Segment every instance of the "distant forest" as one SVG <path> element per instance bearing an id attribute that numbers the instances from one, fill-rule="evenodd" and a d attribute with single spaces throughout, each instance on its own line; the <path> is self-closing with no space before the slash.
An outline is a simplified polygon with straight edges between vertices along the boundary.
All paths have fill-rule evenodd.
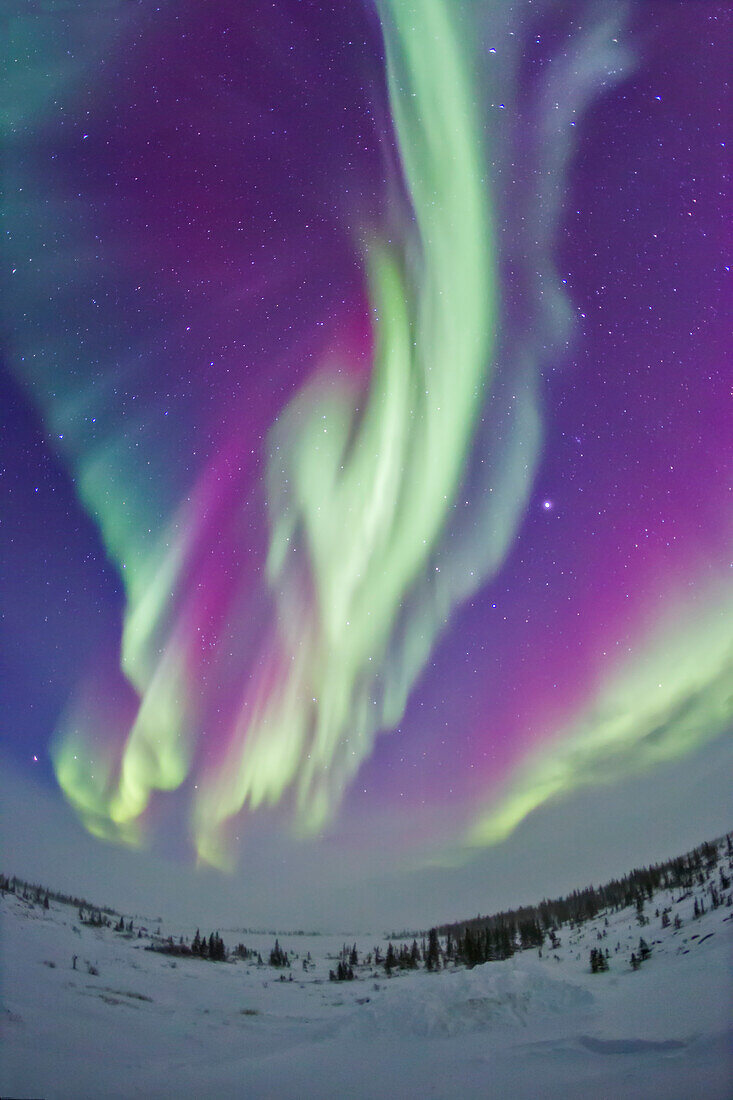
<path id="1" fill-rule="evenodd" d="M 8 876 L 0 873 L 0 890 L 3 894 L 7 892 L 15 894 L 26 900 L 40 904 L 45 904 L 49 899 L 82 910 L 106 915 L 108 917 L 121 916 L 116 910 L 107 906 L 91 905 L 85 898 L 52 890 L 44 886 L 21 879 L 14 875 Z"/>
<path id="2" fill-rule="evenodd" d="M 599 887 L 589 886 L 553 900 L 543 900 L 538 904 L 443 925 L 433 931 L 446 939 L 446 958 L 460 960 L 470 966 L 482 962 L 508 957 L 516 951 L 533 947 L 541 948 L 547 938 L 552 948 L 561 925 L 568 925 L 571 929 L 601 914 L 635 906 L 640 926 L 649 922 L 643 911 L 658 890 L 679 890 L 682 896 L 690 896 L 695 888 L 704 887 L 711 909 L 723 904 L 732 905 L 730 868 L 733 857 L 733 834 L 728 834 L 713 841 L 704 843 L 687 853 L 664 862 L 636 869 Z M 728 870 L 718 864 L 724 849 L 728 860 Z M 705 911 L 703 900 L 695 903 L 700 915 Z M 717 866 L 719 871 L 717 882 L 712 874 Z"/>
<path id="3" fill-rule="evenodd" d="M 428 970 L 440 970 L 449 965 L 473 966 L 489 961 L 505 959 L 522 950 L 559 947 L 558 933 L 563 926 L 573 929 L 598 916 L 634 906 L 640 927 L 650 922 L 646 909 L 657 891 L 679 891 L 678 902 L 694 895 L 694 920 L 709 908 L 732 907 L 731 872 L 733 865 L 733 834 L 728 834 L 671 860 L 634 870 L 599 887 L 590 886 L 549 901 L 435 927 L 426 932 L 392 934 L 385 952 L 377 946 L 360 959 L 356 945 L 344 945 L 329 976 L 335 981 L 353 980 L 360 969 L 384 968 L 388 975 L 394 970 L 417 969 L 421 964 Z M 92 905 L 83 898 L 54 891 L 12 876 L 0 875 L 0 893 L 13 893 L 29 904 L 49 908 L 49 899 L 78 909 L 78 922 L 96 927 L 109 927 L 123 936 L 149 939 L 147 949 L 170 955 L 206 959 L 212 962 L 240 960 L 259 966 L 266 965 L 260 952 L 240 942 L 230 951 L 217 931 L 202 936 L 198 928 L 192 938 L 164 936 L 137 926 L 110 907 Z M 268 960 L 269 967 L 290 971 L 297 958 L 306 973 L 311 965 L 310 955 L 288 954 L 276 939 Z M 607 969 L 602 951 L 596 949 L 591 955 L 591 970 Z M 661 912 L 662 927 L 669 923 L 668 908 Z M 640 959 L 645 958 L 643 939 L 640 943 Z M 680 916 L 675 916 L 675 926 L 679 928 Z M 402 941 L 397 948 L 391 940 Z"/>

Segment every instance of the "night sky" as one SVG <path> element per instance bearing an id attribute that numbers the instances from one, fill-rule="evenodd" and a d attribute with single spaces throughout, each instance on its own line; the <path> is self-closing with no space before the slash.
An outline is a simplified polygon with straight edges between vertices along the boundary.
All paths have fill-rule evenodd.
<path id="1" fill-rule="evenodd" d="M 679 0 L 592 4 L 431 0 L 109 3 L 21 5 L 6 18 L 2 286 L 3 307 L 0 697 L 5 785 L 20 805 L 37 798 L 35 830 L 21 816 L 4 824 L 9 857 L 71 889 L 79 855 L 150 889 L 151 859 L 178 883 L 222 869 L 229 897 L 247 883 L 250 911 L 315 915 L 345 877 L 364 888 L 334 908 L 339 918 L 372 919 L 364 893 L 379 884 L 379 911 L 419 921 L 526 899 L 633 859 L 659 858 L 730 824 L 722 769 L 733 723 L 733 589 L 731 585 L 729 291 L 726 160 L 728 4 Z M 57 836 L 49 865 L 38 861 L 45 813 Z M 536 885 L 501 875 L 509 854 L 515 872 L 548 871 Z M 273 860 L 293 888 L 272 885 Z"/>

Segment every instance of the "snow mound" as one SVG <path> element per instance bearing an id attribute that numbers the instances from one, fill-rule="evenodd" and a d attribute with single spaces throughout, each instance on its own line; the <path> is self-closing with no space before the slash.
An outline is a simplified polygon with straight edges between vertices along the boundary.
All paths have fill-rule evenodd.
<path id="1" fill-rule="evenodd" d="M 449 1036 L 491 1027 L 524 1025 L 530 1017 L 553 1015 L 575 1009 L 587 1009 L 594 1001 L 594 996 L 587 990 L 570 982 L 549 976 L 545 970 L 529 961 L 520 964 L 488 963 L 471 970 L 439 975 L 420 974 L 392 979 L 352 1016 L 346 1028 L 352 1035 L 370 1031 L 420 1036 Z"/>

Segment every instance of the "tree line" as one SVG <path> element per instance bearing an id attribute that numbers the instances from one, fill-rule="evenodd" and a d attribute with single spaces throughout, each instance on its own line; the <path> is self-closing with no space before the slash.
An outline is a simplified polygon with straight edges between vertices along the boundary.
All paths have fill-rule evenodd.
<path id="1" fill-rule="evenodd" d="M 120 915 L 115 909 L 105 906 L 92 906 L 86 899 L 52 890 L 42 885 L 30 883 L 14 875 L 10 876 L 0 873 L 0 894 L 10 893 L 22 898 L 27 901 L 48 908 L 49 899 L 58 903 L 104 914 L 111 917 Z"/>
<path id="2" fill-rule="evenodd" d="M 557 931 L 565 924 L 573 928 L 603 912 L 618 911 L 635 904 L 641 923 L 648 922 L 643 916 L 644 906 L 658 890 L 675 889 L 685 893 L 707 883 L 713 907 L 721 903 L 721 892 L 729 889 L 731 881 L 723 866 L 718 866 L 723 845 L 729 859 L 733 858 L 733 836 L 729 834 L 715 841 L 705 842 L 684 855 L 653 865 L 636 869 L 599 887 L 589 886 L 553 900 L 545 899 L 538 904 L 438 926 L 435 932 L 445 938 L 444 956 L 471 966 L 490 960 L 507 958 L 516 951 L 534 947 L 541 948 L 548 937 L 551 946 L 557 945 Z M 718 867 L 720 884 L 708 883 L 710 874 Z"/>
<path id="3" fill-rule="evenodd" d="M 694 899 L 694 918 L 705 913 L 705 896 L 711 908 L 733 903 L 730 869 L 733 864 L 733 833 L 716 840 L 705 842 L 684 855 L 651 866 L 638 868 L 599 887 L 589 886 L 562 897 L 490 915 L 438 926 L 413 936 L 411 946 L 406 941 L 396 947 L 390 939 L 385 953 L 377 946 L 360 961 L 356 944 L 342 946 L 337 967 L 329 975 L 333 981 L 353 980 L 361 961 L 361 968 L 383 967 L 388 977 L 394 971 L 417 969 L 422 965 L 431 972 L 452 964 L 470 967 L 490 961 L 507 959 L 520 950 L 560 947 L 558 932 L 564 924 L 573 929 L 603 912 L 616 911 L 635 905 L 639 926 L 650 923 L 644 908 L 658 890 L 680 890 L 679 902 L 692 895 L 697 887 L 704 886 L 706 893 Z M 118 917 L 113 930 L 127 936 L 148 934 L 146 928 L 137 928 L 111 907 L 92 906 L 84 899 L 50 890 L 0 873 L 0 893 L 12 893 L 33 905 L 49 908 L 49 899 L 78 908 L 79 922 L 96 927 L 112 927 L 112 917 Z M 240 943 L 230 953 L 217 930 L 202 936 L 198 928 L 192 940 L 154 935 L 147 950 L 224 962 L 229 956 L 264 966 L 261 953 Z M 292 958 L 276 940 L 269 954 L 269 965 L 280 970 L 292 968 Z M 608 953 L 594 947 L 590 962 L 592 972 L 606 970 Z M 638 954 L 632 955 L 631 965 L 635 968 L 648 957 L 648 945 L 641 939 Z M 664 928 L 670 924 L 669 909 L 655 911 Z M 310 954 L 301 961 L 305 972 L 311 963 Z M 724 850 L 728 856 L 727 870 L 720 856 Z M 674 921 L 676 929 L 681 924 L 679 914 Z"/>

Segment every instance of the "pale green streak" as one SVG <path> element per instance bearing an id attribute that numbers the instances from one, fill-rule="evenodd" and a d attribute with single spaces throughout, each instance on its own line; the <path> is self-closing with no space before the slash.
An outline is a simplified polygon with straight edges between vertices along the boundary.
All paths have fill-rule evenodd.
<path id="1" fill-rule="evenodd" d="M 488 846 L 504 841 L 525 818 L 544 804 L 584 787 L 619 782 L 661 763 L 682 757 L 733 727 L 733 596 L 729 585 L 719 585 L 696 610 L 674 606 L 642 649 L 609 679 L 590 706 L 565 730 L 558 730 L 552 741 L 522 766 L 506 794 L 480 815 L 464 840 L 468 847 Z"/>
<path id="2" fill-rule="evenodd" d="M 190 764 L 188 740 L 182 735 L 186 725 L 186 683 L 180 658 L 170 648 L 160 662 L 142 698 L 138 712 L 124 749 L 120 767 L 114 766 L 93 744 L 99 731 L 89 730 L 89 714 L 74 709 L 66 716 L 52 749 L 52 762 L 60 786 L 90 832 L 102 837 L 136 845 L 143 838 L 137 820 L 147 807 L 152 789 L 174 790 L 185 780 Z"/>
<path id="3" fill-rule="evenodd" d="M 115 393 L 117 385 L 131 383 L 140 367 L 136 357 L 123 355 L 100 376 L 92 372 L 82 388 L 74 367 L 80 349 L 64 335 L 82 323 L 80 303 L 108 284 L 85 248 L 71 252 L 63 244 L 56 253 L 43 254 L 44 240 L 55 232 L 55 225 L 86 225 L 87 212 L 81 199 L 68 199 L 55 208 L 37 183 L 34 190 L 19 171 L 9 201 L 8 218 L 16 226 L 18 255 L 40 256 L 39 263 L 17 265 L 25 280 L 11 290 L 17 314 L 48 309 L 47 285 L 57 287 L 41 337 L 36 328 L 20 329 L 15 341 L 16 369 L 41 409 L 47 430 L 75 475 L 80 500 L 101 531 L 107 553 L 117 566 L 125 591 L 126 606 L 122 645 L 122 669 L 141 698 L 138 717 L 131 731 L 118 770 L 101 764 L 94 747 L 100 732 L 80 712 L 58 730 L 54 758 L 58 780 L 64 792 L 96 833 L 130 839 L 134 833 L 125 825 L 146 808 L 152 789 L 174 789 L 186 777 L 191 753 L 192 714 L 184 666 L 185 628 L 173 630 L 174 598 L 201 513 L 195 500 L 187 502 L 171 517 L 165 502 L 176 496 L 170 463 L 151 462 L 150 451 L 140 446 L 148 410 L 121 416 Z M 91 363 L 109 353 L 107 333 L 88 339 L 83 350 Z M 85 276 L 77 283 L 77 267 Z"/>
<path id="4" fill-rule="evenodd" d="M 120 563 L 127 603 L 122 642 L 122 669 L 140 696 L 139 709 L 123 751 L 119 769 L 107 768 L 95 755 L 94 744 L 101 731 L 90 728 L 89 718 L 81 714 L 65 722 L 58 732 L 52 757 L 59 786 L 91 832 L 106 838 L 138 844 L 143 832 L 132 824 L 146 809 L 153 790 L 175 790 L 185 780 L 190 764 L 194 716 L 185 667 L 185 620 L 182 631 L 171 629 L 167 620 L 180 569 L 185 559 L 187 545 L 179 530 L 195 530 L 193 514 L 179 524 L 174 520 L 157 541 L 157 550 L 132 553 L 125 498 L 112 499 L 107 471 L 112 463 L 108 450 L 103 444 L 98 453 L 80 465 L 79 494 L 92 515 L 96 515 L 109 553 Z M 165 627 L 170 629 L 163 643 Z"/>
<path id="5" fill-rule="evenodd" d="M 237 731 L 222 769 L 202 788 L 195 813 L 199 854 L 221 863 L 220 825 L 244 806 L 277 801 L 292 781 L 300 824 L 307 832 L 319 829 L 333 812 L 344 787 L 368 753 L 385 716 L 372 697 L 378 677 L 390 673 L 381 667 L 404 597 L 423 574 L 455 500 L 485 389 L 493 345 L 496 310 L 492 236 L 481 122 L 473 97 L 474 80 L 468 25 L 461 22 L 462 5 L 423 0 L 418 8 L 400 0 L 379 3 L 383 24 L 390 98 L 403 170 L 416 221 L 401 249 L 376 240 L 367 248 L 370 295 L 375 315 L 376 356 L 371 387 L 361 412 L 348 384 L 327 376 L 309 385 L 285 411 L 271 434 L 268 489 L 272 535 L 267 572 L 278 601 L 280 643 L 290 666 L 283 688 Z M 315 609 L 309 608 L 293 574 L 306 552 L 316 591 Z M 442 623 L 431 621 L 418 649 L 427 654 Z M 390 717 L 398 720 L 393 692 Z"/>

